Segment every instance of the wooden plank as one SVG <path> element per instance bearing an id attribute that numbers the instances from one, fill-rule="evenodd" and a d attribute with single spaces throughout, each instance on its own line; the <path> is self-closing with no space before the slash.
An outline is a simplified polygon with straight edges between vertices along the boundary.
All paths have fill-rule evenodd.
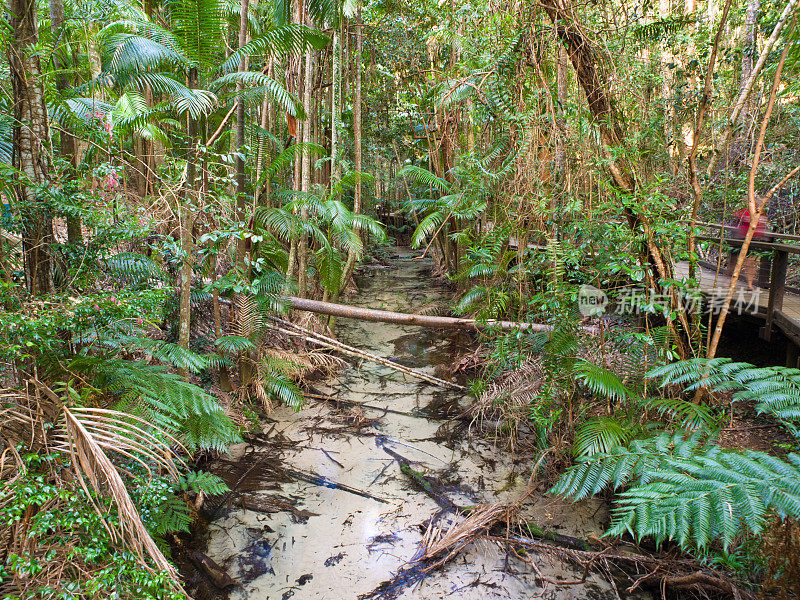
<path id="1" fill-rule="evenodd" d="M 772 267 L 770 279 L 769 296 L 767 307 L 766 322 L 764 327 L 761 332 L 761 337 L 768 342 L 771 338 L 775 312 L 782 310 L 785 291 L 786 276 L 788 263 L 788 253 L 779 251 L 776 252 L 772 262 Z"/>
<path id="2" fill-rule="evenodd" d="M 774 325 L 783 332 L 786 337 L 796 344 L 800 346 L 800 321 L 789 317 L 781 311 L 776 311 L 774 315 Z"/>

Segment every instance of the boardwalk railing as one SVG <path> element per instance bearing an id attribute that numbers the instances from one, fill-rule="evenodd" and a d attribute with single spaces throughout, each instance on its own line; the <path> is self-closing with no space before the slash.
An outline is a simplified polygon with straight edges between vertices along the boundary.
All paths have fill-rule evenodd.
<path id="1" fill-rule="evenodd" d="M 781 312 L 786 288 L 786 280 L 788 265 L 788 255 L 793 254 L 800 254 L 800 245 L 786 242 L 800 242 L 800 236 L 778 233 L 764 232 L 768 239 L 777 241 L 753 240 L 750 244 L 751 249 L 773 252 L 773 259 L 771 265 L 768 285 L 769 293 L 765 325 L 761 330 L 760 335 L 765 341 L 770 341 L 774 324 L 778 322 L 784 332 L 796 342 L 800 343 L 800 324 L 789 318 Z M 735 236 L 738 231 L 738 227 L 709 223 L 698 223 L 698 227 L 717 230 L 720 234 L 712 235 L 698 235 L 698 239 L 720 242 L 735 248 L 741 248 L 744 239 Z M 730 275 L 736 252 L 732 250 L 728 259 L 728 270 Z"/>

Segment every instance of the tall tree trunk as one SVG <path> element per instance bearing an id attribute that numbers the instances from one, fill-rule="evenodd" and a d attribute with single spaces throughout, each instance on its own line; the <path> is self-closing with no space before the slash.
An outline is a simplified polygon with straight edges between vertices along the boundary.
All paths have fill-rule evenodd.
<path id="1" fill-rule="evenodd" d="M 240 78 L 236 85 L 237 92 L 236 111 L 237 122 L 236 127 L 236 150 L 237 154 L 235 179 L 236 185 L 236 219 L 246 229 L 246 195 L 245 162 L 243 154 L 245 143 L 245 126 L 246 110 L 245 101 L 243 97 L 244 83 Z M 240 7 L 241 14 L 238 44 L 240 49 L 247 43 L 249 0 L 241 0 Z M 244 272 L 245 268 L 245 238 L 237 240 L 237 250 L 236 254 L 237 268 Z M 242 55 L 238 67 L 238 72 L 243 74 L 247 69 L 247 58 Z"/>
<path id="2" fill-rule="evenodd" d="M 665 106 L 664 125 L 663 130 L 668 146 L 670 172 L 674 175 L 678 172 L 681 164 L 680 159 L 680 134 L 677 128 L 677 123 L 675 111 L 675 100 L 673 96 L 673 87 L 675 82 L 674 71 L 670 66 L 675 60 L 671 45 L 667 40 L 661 44 L 660 62 L 661 72 L 661 98 Z M 664 19 L 670 18 L 672 14 L 672 0 L 659 0 L 659 18 Z"/>
<path id="3" fill-rule="evenodd" d="M 359 174 L 363 169 L 362 161 L 362 58 L 363 46 L 361 12 L 361 2 L 357 0 L 356 25 L 356 48 L 354 65 L 355 85 L 353 105 L 355 170 Z M 342 275 L 340 288 L 344 289 L 351 277 L 357 257 L 355 250 L 350 250 Z M 360 214 L 362 210 L 362 183 L 359 175 L 356 181 L 355 188 L 353 214 Z"/>
<path id="4" fill-rule="evenodd" d="M 340 128 L 342 109 L 342 97 L 341 93 L 342 83 L 342 34 L 344 17 L 340 15 L 339 22 L 333 35 L 332 80 L 331 143 L 332 173 L 331 180 L 331 187 L 341 179 L 340 146 Z"/>
<path id="5" fill-rule="evenodd" d="M 306 51 L 305 62 L 304 101 L 304 108 L 307 118 L 303 125 L 303 141 L 305 145 L 302 155 L 301 190 L 307 195 L 311 190 L 311 155 L 309 146 L 312 142 L 312 117 L 313 113 L 312 98 L 313 74 L 313 51 L 310 46 Z M 308 236 L 301 233 L 298 245 L 298 294 L 301 298 L 306 296 L 307 290 L 308 244 Z M 307 205 L 303 205 L 301 209 L 301 221 L 306 222 L 309 218 L 309 213 Z"/>
<path id="6" fill-rule="evenodd" d="M 10 21 L 12 32 L 12 43 L 7 47 L 12 83 L 14 111 L 14 129 L 13 136 L 14 166 L 24 175 L 14 185 L 15 194 L 21 210 L 23 255 L 27 288 L 33 295 L 48 293 L 53 289 L 52 254 L 53 232 L 51 208 L 42 200 L 41 190 L 47 185 L 50 173 L 49 156 L 49 130 L 39 54 L 34 51 L 38 41 L 38 28 L 35 2 L 31 0 L 9 0 Z"/>
<path id="7" fill-rule="evenodd" d="M 71 66 L 72 52 L 67 42 L 68 30 L 64 27 L 65 15 L 63 0 L 50 0 L 49 6 L 53 36 L 56 42 L 53 54 L 54 66 L 59 73 L 56 78 L 56 88 L 62 100 L 66 92 L 72 88 L 71 77 L 67 70 Z M 60 149 L 62 157 L 70 164 L 72 169 L 77 169 L 77 144 L 74 136 L 65 128 L 60 131 Z M 69 244 L 81 243 L 82 239 L 81 221 L 79 216 L 67 215 L 66 219 L 68 239 Z M 75 173 L 70 173 L 68 177 L 72 177 Z"/>
<path id="8" fill-rule="evenodd" d="M 187 113 L 187 145 L 185 156 L 187 162 L 186 173 L 186 178 L 181 194 L 180 227 L 181 247 L 184 254 L 181 272 L 179 320 L 179 345 L 185 349 L 189 349 L 191 320 L 191 288 L 193 269 L 193 260 L 194 240 L 193 235 L 194 215 L 196 169 L 195 160 L 195 147 L 197 132 L 197 120 Z M 190 70 L 188 81 L 188 88 L 193 89 L 197 88 L 198 74 L 195 68 Z"/>
<path id="9" fill-rule="evenodd" d="M 269 99 L 269 94 L 265 91 L 264 98 L 262 103 L 259 126 L 262 130 L 257 150 L 256 167 L 256 172 L 255 179 L 257 183 L 254 193 L 253 207 L 260 205 L 271 206 L 270 196 L 271 194 L 271 184 L 270 177 L 263 173 L 269 169 L 271 161 L 271 141 L 262 133 L 272 130 L 272 125 L 270 117 L 272 108 L 272 104 Z M 274 77 L 274 57 L 270 57 L 267 69 L 267 75 L 270 79 Z M 263 174 L 265 178 L 264 184 L 260 182 Z M 262 193 L 265 197 L 262 201 Z"/>
<path id="10" fill-rule="evenodd" d="M 356 47 L 354 67 L 355 71 L 355 84 L 353 110 L 354 130 L 354 148 L 355 170 L 360 173 L 363 167 L 362 160 L 362 109 L 363 105 L 362 98 L 362 64 L 363 44 L 361 10 L 361 2 L 358 0 L 356 18 Z M 353 214 L 359 214 L 362 210 L 362 195 L 363 187 L 359 177 L 355 186 L 354 205 Z"/>
<path id="11" fill-rule="evenodd" d="M 743 50 L 739 93 L 741 94 L 750 78 L 753 71 L 754 59 L 757 55 L 756 32 L 760 8 L 760 0 L 748 0 L 743 43 Z M 755 103 L 751 97 L 745 102 L 738 120 L 741 129 L 738 143 L 739 149 L 744 155 L 740 158 L 745 159 L 750 143 L 752 128 L 750 123 Z"/>

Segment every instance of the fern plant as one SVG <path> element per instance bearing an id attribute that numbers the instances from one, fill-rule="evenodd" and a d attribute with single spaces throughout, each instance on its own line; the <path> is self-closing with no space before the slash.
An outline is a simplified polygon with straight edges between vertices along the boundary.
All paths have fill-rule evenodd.
<path id="1" fill-rule="evenodd" d="M 800 455 L 792 453 L 782 460 L 762 452 L 722 450 L 712 438 L 697 434 L 686 438 L 681 434 L 662 433 L 654 437 L 635 440 L 628 445 L 616 445 L 609 450 L 581 459 L 559 479 L 550 492 L 580 500 L 608 489 L 628 488 L 617 496 L 612 514 L 612 523 L 607 535 L 619 535 L 626 532 L 638 538 L 653 537 L 658 543 L 670 538 L 686 548 L 702 547 L 720 539 L 726 549 L 740 536 L 747 532 L 756 534 L 762 531 L 772 513 L 782 518 L 800 516 Z"/>
<path id="2" fill-rule="evenodd" d="M 216 340 L 218 350 L 239 363 L 240 375 L 239 395 L 244 398 L 254 397 L 258 399 L 266 409 L 270 409 L 274 399 L 298 411 L 305 401 L 302 392 L 289 376 L 295 365 L 287 361 L 278 360 L 263 351 L 263 345 L 270 333 L 269 320 L 274 313 L 274 307 L 268 299 L 255 296 L 243 296 L 239 298 L 237 309 L 237 320 L 233 332 Z"/>
<path id="3" fill-rule="evenodd" d="M 237 429 L 225 414 L 215 398 L 200 388 L 184 380 L 176 374 L 169 372 L 166 367 L 114 358 L 80 356 L 73 359 L 68 367 L 69 371 L 91 381 L 93 389 L 97 390 L 95 401 L 108 400 L 114 408 L 140 416 L 161 429 L 176 436 L 190 448 L 213 448 L 222 450 L 239 439 Z"/>
<path id="4" fill-rule="evenodd" d="M 783 458 L 752 450 L 738 451 L 720 448 L 713 434 L 713 421 L 707 408 L 679 399 L 664 398 L 639 402 L 641 406 L 677 417 L 684 425 L 693 424 L 697 430 L 692 434 L 663 432 L 655 435 L 638 435 L 629 440 L 607 423 L 602 434 L 584 435 L 591 443 L 578 436 L 585 454 L 580 454 L 576 464 L 561 477 L 551 491 L 578 501 L 609 489 L 618 491 L 607 536 L 628 533 L 637 538 L 651 537 L 657 541 L 674 540 L 685 548 L 705 548 L 718 539 L 725 550 L 744 535 L 761 533 L 771 518 L 800 518 L 800 455 L 792 452 Z M 735 363 L 727 359 L 693 359 L 653 369 L 648 375 L 662 378 L 664 384 L 681 385 L 689 392 L 702 385 L 716 391 L 734 391 L 734 399 L 753 401 L 760 411 L 772 414 L 793 431 L 800 371 L 781 367 L 760 368 L 744 363 Z M 607 391 L 620 390 L 612 385 Z"/>
<path id="5" fill-rule="evenodd" d="M 795 436 L 800 435 L 800 431 L 795 421 L 800 420 L 800 370 L 793 368 L 776 366 L 768 367 L 757 367 L 749 363 L 735 362 L 727 358 L 716 358 L 712 359 L 697 358 L 670 364 L 652 371 L 648 376 L 663 379 L 663 384 L 683 386 L 688 391 L 693 391 L 703 386 L 713 392 L 733 391 L 733 401 L 752 401 L 760 414 L 770 414 L 785 424 Z"/>

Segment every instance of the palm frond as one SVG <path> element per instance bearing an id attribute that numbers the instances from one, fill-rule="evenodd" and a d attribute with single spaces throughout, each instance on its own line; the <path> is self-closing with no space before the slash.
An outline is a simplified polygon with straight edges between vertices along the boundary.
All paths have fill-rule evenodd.
<path id="1" fill-rule="evenodd" d="M 629 393 L 626 387 L 615 373 L 605 368 L 590 362 L 583 359 L 577 359 L 574 364 L 573 371 L 575 378 L 588 388 L 594 393 L 612 400 L 623 401 L 628 398 Z"/>
<path id="2" fill-rule="evenodd" d="M 217 78 L 208 85 L 211 90 L 216 91 L 235 84 L 241 82 L 249 86 L 258 86 L 267 94 L 274 99 L 280 108 L 298 119 L 306 119 L 301 101 L 294 95 L 289 92 L 277 81 L 260 72 L 244 71 L 235 71 Z"/>
<path id="3" fill-rule="evenodd" d="M 230 56 L 220 67 L 220 71 L 224 74 L 231 73 L 237 69 L 242 58 L 255 55 L 272 56 L 280 56 L 293 53 L 300 54 L 310 47 L 320 49 L 326 46 L 330 40 L 327 36 L 304 25 L 296 24 L 286 24 L 273 27 L 260 36 L 250 41 L 246 45 L 234 52 Z"/>
<path id="4" fill-rule="evenodd" d="M 96 493 L 109 493 L 117 508 L 120 526 L 119 534 L 145 565 L 147 556 L 159 570 L 170 574 L 170 584 L 175 591 L 182 591 L 177 583 L 179 576 L 176 570 L 161 552 L 145 526 L 133 502 L 117 469 L 94 437 L 83 424 L 68 408 L 64 407 L 63 412 L 65 420 L 66 444 L 81 485 L 91 498 L 86 481 Z"/>
<path id="5" fill-rule="evenodd" d="M 438 190 L 447 193 L 451 192 L 451 187 L 449 183 L 443 179 L 437 176 L 427 169 L 413 165 L 406 165 L 397 172 L 397 178 L 405 177 L 415 182 Z"/>

